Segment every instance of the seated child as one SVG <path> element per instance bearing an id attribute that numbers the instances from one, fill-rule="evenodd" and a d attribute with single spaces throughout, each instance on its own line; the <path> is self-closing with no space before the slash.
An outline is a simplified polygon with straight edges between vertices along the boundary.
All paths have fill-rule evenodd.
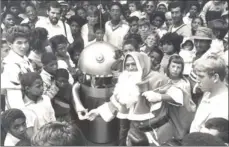
<path id="1" fill-rule="evenodd" d="M 188 39 L 184 39 L 182 44 L 181 45 L 181 49 L 179 55 L 183 58 L 184 62 L 184 69 L 183 74 L 187 76 L 189 75 L 192 69 L 192 64 L 195 57 L 195 55 L 194 44 L 192 40 L 187 38 Z"/>
<path id="2" fill-rule="evenodd" d="M 105 27 L 106 26 L 102 23 L 98 23 L 94 25 L 94 31 L 96 39 L 96 41 L 104 41 Z"/>
<path id="3" fill-rule="evenodd" d="M 71 111 L 73 106 L 72 105 L 73 101 L 72 100 L 72 86 L 68 83 L 69 75 L 66 69 L 58 69 L 56 73 L 55 80 L 56 78 L 56 85 L 58 86 L 59 90 L 59 91 L 52 101 L 52 105 L 54 109 L 55 113 L 56 119 L 61 122 L 62 121 L 71 122 L 72 118 L 71 117 Z"/>
<path id="4" fill-rule="evenodd" d="M 201 130 L 201 132 L 206 133 L 212 134 L 213 135 L 221 139 L 226 143 L 228 144 L 229 143 L 228 136 L 229 131 L 228 128 L 229 121 L 223 118 L 213 118 L 209 119 L 205 124 L 205 128 L 204 126 Z"/>
<path id="5" fill-rule="evenodd" d="M 22 88 L 23 97 L 26 108 L 33 111 L 36 115 L 38 117 L 38 121 L 36 125 L 37 130 L 38 129 L 45 124 L 49 122 L 54 121 L 56 120 L 54 111 L 52 106 L 50 97 L 46 96 L 47 95 L 42 95 L 43 93 L 43 82 L 41 76 L 40 77 L 39 73 L 33 72 L 29 72 L 31 73 L 22 74 L 20 78 L 20 80 Z"/>
<path id="6" fill-rule="evenodd" d="M 15 146 L 19 141 L 24 139 L 28 139 L 29 137 L 27 133 L 27 128 L 26 117 L 22 110 L 16 109 L 9 109 L 5 111 L 1 116 L 2 125 L 6 133 L 7 133 L 4 142 L 4 146 Z"/>

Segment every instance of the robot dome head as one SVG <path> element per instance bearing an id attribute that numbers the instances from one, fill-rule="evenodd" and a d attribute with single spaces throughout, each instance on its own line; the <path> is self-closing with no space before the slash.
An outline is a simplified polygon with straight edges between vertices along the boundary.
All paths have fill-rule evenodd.
<path id="1" fill-rule="evenodd" d="M 118 50 L 117 48 L 110 44 L 105 42 L 96 42 L 86 47 L 81 53 L 79 58 L 78 65 L 79 68 L 82 73 L 94 76 L 101 77 L 112 77 L 112 72 L 111 68 L 112 64 L 116 61 L 115 56 L 115 51 Z"/>

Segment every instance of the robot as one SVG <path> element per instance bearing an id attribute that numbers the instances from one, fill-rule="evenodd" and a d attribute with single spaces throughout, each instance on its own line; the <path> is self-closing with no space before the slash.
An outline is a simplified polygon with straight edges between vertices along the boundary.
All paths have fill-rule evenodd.
<path id="1" fill-rule="evenodd" d="M 80 73 L 79 79 L 79 83 L 74 84 L 73 89 L 73 96 L 75 100 L 75 105 L 78 116 L 80 120 L 80 127 L 88 142 L 88 145 L 117 145 L 118 131 L 119 124 L 118 119 L 115 119 L 110 122 L 105 122 L 101 117 L 97 117 L 96 119 L 92 121 L 86 120 L 85 114 L 92 109 L 94 109 L 101 105 L 105 102 L 110 100 L 115 84 L 114 76 L 111 69 L 112 63 L 116 62 L 115 55 L 117 48 L 105 42 L 96 42 L 86 47 L 86 48 L 82 51 L 78 62 L 78 66 Z"/>

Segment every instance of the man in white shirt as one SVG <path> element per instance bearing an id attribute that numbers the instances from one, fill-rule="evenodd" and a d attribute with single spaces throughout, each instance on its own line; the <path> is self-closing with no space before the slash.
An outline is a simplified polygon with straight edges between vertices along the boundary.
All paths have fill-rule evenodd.
<path id="1" fill-rule="evenodd" d="M 111 21 L 106 22 L 105 27 L 105 33 L 104 37 L 106 37 L 107 41 L 116 47 L 120 49 L 122 49 L 122 46 L 125 35 L 128 33 L 130 27 L 122 21 L 120 17 L 122 13 L 122 8 L 121 4 L 117 2 L 113 2 L 111 6 L 110 15 L 111 13 Z"/>
<path id="2" fill-rule="evenodd" d="M 194 66 L 194 70 L 196 71 L 199 89 L 200 88 L 204 93 L 203 97 L 196 112 L 195 117 L 191 125 L 190 132 L 200 132 L 201 130 L 205 125 L 206 121 L 210 119 L 211 118 L 219 117 L 224 118 L 228 120 L 228 91 L 227 87 L 224 82 L 224 80 L 226 73 L 226 67 L 225 63 L 223 59 L 215 55 L 209 55 L 209 56 L 205 58 L 201 58 L 195 61 Z"/>
<path id="3" fill-rule="evenodd" d="M 48 38 L 50 38 L 56 35 L 63 35 L 68 38 L 69 43 L 73 43 L 74 40 L 73 39 L 70 27 L 67 23 L 63 22 L 60 20 L 61 12 L 61 7 L 59 3 L 55 1 L 51 1 L 48 8 L 47 13 L 48 17 L 47 18 L 43 20 L 39 20 L 36 24 L 35 27 L 41 27 L 45 28 L 48 32 Z"/>

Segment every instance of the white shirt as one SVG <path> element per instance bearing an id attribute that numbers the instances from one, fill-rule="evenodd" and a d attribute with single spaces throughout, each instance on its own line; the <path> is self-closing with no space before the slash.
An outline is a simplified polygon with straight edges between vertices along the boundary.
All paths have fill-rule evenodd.
<path id="1" fill-rule="evenodd" d="M 210 119 L 211 118 L 219 117 L 224 118 L 228 120 L 228 91 L 225 91 L 220 94 L 213 97 L 209 97 L 210 95 L 210 93 L 209 92 L 204 94 L 201 102 L 199 106 L 195 115 L 195 117 L 191 125 L 190 132 L 199 132 L 204 125 L 205 125 L 206 121 Z"/>
<path id="2" fill-rule="evenodd" d="M 5 136 L 4 146 L 14 146 L 21 140 L 17 138 L 12 135 L 13 134 L 7 133 L 6 138 Z"/>
<path id="3" fill-rule="evenodd" d="M 25 18 L 21 23 L 22 24 L 29 23 L 30 22 L 29 18 Z M 38 19 L 36 23 L 39 21 L 42 21 L 40 20 L 44 21 L 46 17 L 40 16 L 38 16 Z"/>
<path id="4" fill-rule="evenodd" d="M 191 25 L 192 22 L 192 18 L 189 17 L 190 15 L 189 11 L 185 16 L 184 18 L 183 16 L 183 20 L 184 24 Z"/>
<path id="5" fill-rule="evenodd" d="M 26 56 L 22 57 L 17 54 L 12 50 L 11 50 L 8 55 L 4 58 L 3 62 L 4 66 L 4 70 L 2 74 L 3 74 L 4 79 L 1 79 L 1 85 L 3 85 L 3 88 L 6 84 L 7 95 L 6 100 L 6 109 L 13 108 L 19 108 L 19 109 L 24 107 L 24 103 L 22 97 L 21 89 L 13 89 L 16 87 L 20 86 L 19 75 L 21 73 L 27 73 L 31 71 L 32 72 L 34 71 L 32 65 Z"/>
<path id="6" fill-rule="evenodd" d="M 81 34 L 82 38 L 84 41 L 84 47 L 85 47 L 97 41 L 95 40 L 97 39 L 91 40 L 93 41 L 88 41 L 88 34 L 89 32 L 88 27 L 88 23 L 86 24 L 84 24 L 81 29 Z"/>
<path id="7" fill-rule="evenodd" d="M 40 27 L 45 28 L 48 32 L 48 37 L 49 39 L 56 35 L 63 35 L 68 38 L 69 43 L 73 43 L 74 39 L 73 39 L 70 27 L 67 23 L 65 23 L 66 29 L 66 34 L 65 31 L 64 26 L 62 21 L 59 20 L 57 24 L 55 25 L 51 24 L 50 20 L 48 19 L 50 18 L 45 18 L 47 19 L 42 19 L 37 22 L 35 26 L 35 28 Z"/>
<path id="8" fill-rule="evenodd" d="M 105 35 L 108 43 L 110 43 L 119 49 L 122 49 L 123 41 L 125 36 L 128 32 L 130 27 L 122 21 L 120 21 L 120 23 L 116 26 L 114 28 L 111 22 L 112 21 L 107 21 L 109 22 L 106 22 L 105 27 Z"/>

